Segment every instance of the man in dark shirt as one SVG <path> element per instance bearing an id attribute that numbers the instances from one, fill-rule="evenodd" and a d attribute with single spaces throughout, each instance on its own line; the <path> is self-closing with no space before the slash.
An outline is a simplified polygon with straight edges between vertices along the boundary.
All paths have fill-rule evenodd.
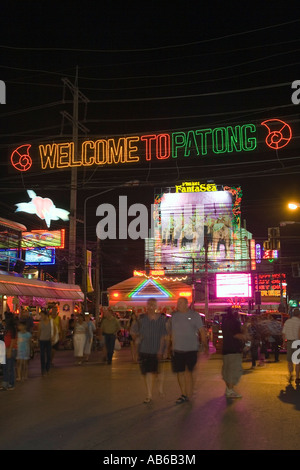
<path id="1" fill-rule="evenodd" d="M 222 375 L 226 385 L 226 390 L 225 394 L 227 398 L 241 398 L 241 396 L 232 388 L 238 383 L 243 372 L 242 365 L 242 356 L 243 342 L 247 340 L 248 336 L 242 332 L 241 324 L 238 318 L 238 313 L 229 308 L 227 315 L 224 317 L 222 325 L 223 339 L 223 360 Z"/>
<path id="2" fill-rule="evenodd" d="M 168 345 L 169 337 L 167 319 L 165 316 L 157 312 L 157 302 L 155 298 L 151 298 L 147 300 L 146 314 L 139 317 L 139 322 L 134 325 L 133 329 L 133 333 L 139 335 L 140 343 L 139 349 L 140 367 L 144 379 L 147 392 L 147 396 L 143 403 L 152 403 L 152 396 L 154 379 L 159 373 L 159 361 L 168 350 Z M 160 381 L 160 393 L 163 394 L 162 385 L 162 381 Z"/>

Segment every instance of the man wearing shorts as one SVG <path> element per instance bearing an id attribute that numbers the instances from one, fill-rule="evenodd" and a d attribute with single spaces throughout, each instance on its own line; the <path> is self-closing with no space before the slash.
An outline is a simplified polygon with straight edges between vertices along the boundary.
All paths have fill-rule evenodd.
<path id="1" fill-rule="evenodd" d="M 285 322 L 283 328 L 282 332 L 283 338 L 287 343 L 287 359 L 289 375 L 289 381 L 292 381 L 293 377 L 294 363 L 293 365 L 292 357 L 293 353 L 298 349 L 293 347 L 293 342 L 300 339 L 300 311 L 298 308 L 293 310 L 293 316 Z M 300 380 L 299 373 L 300 375 L 300 365 L 296 363 L 295 367 L 296 373 L 296 383 L 299 384 Z"/>
<path id="2" fill-rule="evenodd" d="M 204 326 L 200 315 L 196 312 L 189 309 L 187 299 L 181 296 L 177 303 L 177 311 L 173 312 L 171 325 L 172 345 L 172 362 L 173 370 L 177 375 L 178 382 L 181 392 L 181 396 L 176 400 L 176 404 L 181 404 L 188 401 L 191 397 L 193 392 L 194 384 L 193 372 L 197 362 L 199 346 L 199 333 L 203 345 L 206 352 L 208 352 L 208 345 Z"/>
<path id="3" fill-rule="evenodd" d="M 133 333 L 138 335 L 140 340 L 139 347 L 139 359 L 141 372 L 144 378 L 147 392 L 147 396 L 143 403 L 151 403 L 152 399 L 153 387 L 154 379 L 159 372 L 159 360 L 162 359 L 164 353 L 167 353 L 168 345 L 167 317 L 157 312 L 157 302 L 155 298 L 151 298 L 147 300 L 146 314 L 140 316 L 139 321 L 134 324 L 133 329 Z"/>

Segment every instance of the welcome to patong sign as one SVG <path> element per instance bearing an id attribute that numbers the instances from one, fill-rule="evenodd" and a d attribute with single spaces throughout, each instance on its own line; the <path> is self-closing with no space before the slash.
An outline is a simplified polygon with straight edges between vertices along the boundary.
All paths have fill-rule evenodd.
<path id="1" fill-rule="evenodd" d="M 80 143 L 78 151 L 75 155 L 74 142 L 47 143 L 38 145 L 38 149 L 33 149 L 31 144 L 24 144 L 15 149 L 11 155 L 11 162 L 14 168 L 19 171 L 28 171 L 32 166 L 34 156 L 41 170 L 62 169 L 76 167 L 84 167 L 114 165 L 148 162 L 194 156 L 209 156 L 227 154 L 235 152 L 250 152 L 255 150 L 258 144 L 257 125 L 250 123 L 240 125 L 215 127 L 167 133 L 149 134 L 139 136 L 135 135 L 126 137 L 91 140 L 86 140 Z M 268 133 L 265 138 L 265 144 L 269 147 L 276 150 L 287 145 L 292 136 L 292 130 L 288 124 L 278 119 L 270 119 L 261 123 L 266 128 Z"/>

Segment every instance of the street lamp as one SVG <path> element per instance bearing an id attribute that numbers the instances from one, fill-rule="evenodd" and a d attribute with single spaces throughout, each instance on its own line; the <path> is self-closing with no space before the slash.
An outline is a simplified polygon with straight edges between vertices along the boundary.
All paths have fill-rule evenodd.
<path id="1" fill-rule="evenodd" d="M 295 210 L 300 207 L 300 204 L 298 203 L 290 203 L 289 202 L 288 207 L 290 210 Z"/>
<path id="2" fill-rule="evenodd" d="M 84 231 L 84 240 L 83 244 L 84 256 L 84 284 L 83 282 L 84 290 L 84 314 L 87 310 L 87 243 L 86 226 L 86 222 L 87 202 L 91 199 L 107 193 L 119 188 L 124 187 L 138 186 L 140 181 L 136 180 L 132 180 L 134 181 L 129 181 L 120 185 L 114 186 L 105 190 L 92 195 L 85 198 L 84 203 L 84 215 L 83 219 Z"/>

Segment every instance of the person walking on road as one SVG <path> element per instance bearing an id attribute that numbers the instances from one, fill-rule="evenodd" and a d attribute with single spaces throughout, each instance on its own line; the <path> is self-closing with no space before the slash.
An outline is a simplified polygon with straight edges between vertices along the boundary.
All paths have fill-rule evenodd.
<path id="1" fill-rule="evenodd" d="M 115 343 L 116 335 L 121 328 L 119 320 L 116 318 L 112 309 L 108 307 L 108 311 L 104 312 L 104 317 L 101 322 L 100 329 L 100 338 L 103 334 L 105 341 L 105 347 L 107 364 L 112 364 L 112 360 L 114 352 Z"/>
<path id="2" fill-rule="evenodd" d="M 283 339 L 287 344 L 287 360 L 289 376 L 289 381 L 293 380 L 294 363 L 293 365 L 292 357 L 293 353 L 298 349 L 293 346 L 293 341 L 300 339 L 300 311 L 298 308 L 293 310 L 293 316 L 285 322 L 283 328 L 282 333 Z M 296 383 L 300 384 L 300 364 L 295 364 L 296 379 Z"/>
<path id="3" fill-rule="evenodd" d="M 78 317 L 77 321 L 75 323 L 73 340 L 74 344 L 74 355 L 77 361 L 77 364 L 81 365 L 83 361 L 84 352 L 84 348 L 86 340 L 87 328 L 88 328 L 87 324 L 84 319 L 84 317 L 81 313 Z"/>
<path id="4" fill-rule="evenodd" d="M 160 375 L 160 365 L 159 363 L 168 350 L 168 346 L 169 336 L 167 326 L 167 317 L 157 312 L 157 302 L 155 298 L 149 298 L 147 302 L 146 313 L 139 317 L 139 321 L 134 324 L 132 328 L 133 334 L 139 335 L 139 357 L 141 374 L 143 375 L 147 395 L 144 401 L 145 404 L 151 403 L 153 394 L 154 379 Z M 162 381 L 160 381 L 160 394 L 163 394 Z"/>
<path id="5" fill-rule="evenodd" d="M 55 326 L 55 334 L 53 338 L 52 336 L 52 344 L 51 359 L 51 363 L 53 366 L 54 357 L 56 353 L 59 348 L 59 343 L 62 338 L 62 333 L 61 318 L 59 317 L 58 308 L 55 306 L 51 308 L 51 314 L 50 319 L 53 323 Z"/>
<path id="6" fill-rule="evenodd" d="M 56 327 L 53 321 L 49 317 L 47 310 L 42 310 L 41 315 L 41 319 L 39 322 L 38 335 L 40 347 L 40 352 L 41 370 L 42 376 L 49 373 L 50 368 L 51 364 L 51 349 L 52 343 L 56 335 Z"/>
<path id="7" fill-rule="evenodd" d="M 242 355 L 243 345 L 249 338 L 248 334 L 243 332 L 242 329 L 241 324 L 238 318 L 238 313 L 229 308 L 228 313 L 224 316 L 222 324 L 223 340 L 223 351 L 222 349 L 223 357 L 222 376 L 226 386 L 226 390 L 225 394 L 227 398 L 241 398 L 241 395 L 234 390 L 234 386 L 238 384 L 243 373 L 242 362 Z"/>
<path id="8" fill-rule="evenodd" d="M 84 353 L 85 361 L 88 362 L 91 351 L 92 346 L 94 337 L 94 332 L 95 334 L 96 327 L 93 320 L 92 315 L 90 315 L 86 318 L 87 326 L 86 337 L 84 349 Z"/>
<path id="9" fill-rule="evenodd" d="M 194 370 L 198 359 L 199 343 L 199 336 L 204 347 L 204 351 L 208 354 L 208 346 L 205 328 L 200 315 L 195 311 L 189 309 L 187 298 L 182 297 L 177 300 L 177 310 L 173 313 L 171 321 L 172 355 L 172 363 L 173 371 L 177 374 L 177 378 L 181 393 L 181 396 L 176 400 L 176 404 L 181 404 L 191 399 L 194 387 Z"/>

